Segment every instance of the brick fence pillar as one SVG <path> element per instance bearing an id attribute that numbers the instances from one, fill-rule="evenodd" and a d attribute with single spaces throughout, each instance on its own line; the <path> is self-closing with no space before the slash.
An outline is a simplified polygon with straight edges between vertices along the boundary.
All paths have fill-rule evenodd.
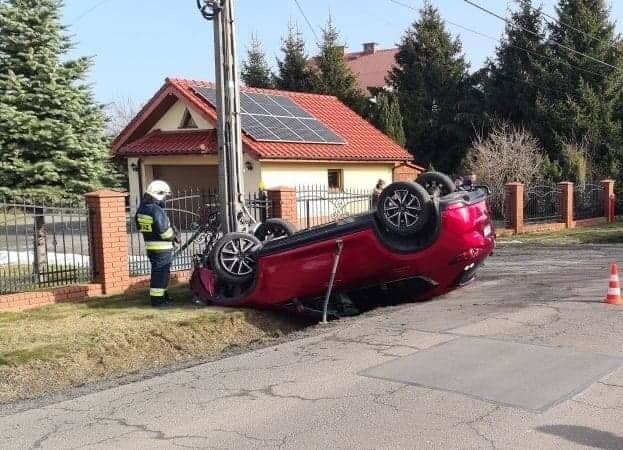
<path id="1" fill-rule="evenodd" d="M 128 236 L 126 226 L 126 218 L 125 199 L 128 194 L 107 190 L 102 190 L 86 194 L 85 198 L 90 212 L 91 228 L 92 233 L 91 240 L 92 267 L 94 268 L 94 282 L 101 283 L 103 294 L 113 294 L 122 292 L 128 288 L 130 284 L 128 264 Z"/>
<path id="2" fill-rule="evenodd" d="M 515 182 L 505 184 L 505 202 L 507 222 L 507 227 L 513 230 L 515 234 L 519 234 L 523 233 L 524 227 L 524 187 L 523 183 Z"/>
<path id="3" fill-rule="evenodd" d="M 603 190 L 604 214 L 610 224 L 615 221 L 615 200 L 614 187 L 615 181 L 608 179 L 606 180 L 602 180 L 600 183 Z"/>
<path id="4" fill-rule="evenodd" d="M 558 184 L 558 191 L 560 206 L 561 221 L 565 224 L 566 228 L 573 228 L 574 224 L 574 183 L 570 182 L 562 182 Z"/>
<path id="5" fill-rule="evenodd" d="M 272 209 L 272 217 L 284 219 L 294 226 L 298 228 L 298 216 L 297 212 L 296 189 L 289 187 L 276 187 L 267 191 L 268 199 L 271 203 Z"/>

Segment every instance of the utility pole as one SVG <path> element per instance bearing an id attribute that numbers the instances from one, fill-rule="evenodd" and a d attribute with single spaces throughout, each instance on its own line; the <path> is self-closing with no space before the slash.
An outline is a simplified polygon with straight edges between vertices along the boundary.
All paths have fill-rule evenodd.
<path id="1" fill-rule="evenodd" d="M 244 202 L 244 184 L 242 164 L 242 151 L 240 105 L 240 89 L 237 65 L 234 13 L 234 0 L 196 0 L 198 7 L 204 18 L 214 22 L 214 34 L 217 111 L 217 126 L 219 166 L 219 195 L 221 227 L 224 233 L 241 231 L 241 224 L 246 223 L 248 214 Z"/>

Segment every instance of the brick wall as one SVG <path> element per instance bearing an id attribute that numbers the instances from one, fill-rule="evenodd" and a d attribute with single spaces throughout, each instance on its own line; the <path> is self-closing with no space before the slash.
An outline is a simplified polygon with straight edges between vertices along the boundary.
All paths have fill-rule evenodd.
<path id="1" fill-rule="evenodd" d="M 403 163 L 394 167 L 393 172 L 393 182 L 404 181 L 413 181 L 420 175 L 421 171 L 414 167 L 408 164 Z"/>

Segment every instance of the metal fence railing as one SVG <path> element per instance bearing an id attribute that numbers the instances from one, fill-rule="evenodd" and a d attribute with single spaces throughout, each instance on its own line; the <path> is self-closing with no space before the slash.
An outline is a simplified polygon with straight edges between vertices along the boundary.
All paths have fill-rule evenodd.
<path id="1" fill-rule="evenodd" d="M 605 213 L 604 208 L 603 195 L 604 191 L 602 185 L 595 183 L 585 183 L 583 184 L 577 184 L 574 188 L 574 219 L 577 220 L 593 218 L 604 216 Z"/>
<path id="2" fill-rule="evenodd" d="M 524 192 L 524 219 L 526 223 L 547 222 L 555 222 L 561 220 L 560 199 L 559 191 L 556 184 L 538 184 L 536 185 L 526 185 Z"/>
<path id="3" fill-rule="evenodd" d="M 338 191 L 331 190 L 326 186 L 300 186 L 296 189 L 298 225 L 299 229 L 305 229 L 342 219 L 349 216 L 369 211 L 372 207 L 372 197 L 373 191 L 368 189 L 351 189 Z"/>
<path id="4" fill-rule="evenodd" d="M 204 223 L 210 215 L 219 211 L 218 195 L 215 191 L 187 190 L 176 193 L 171 199 L 166 201 L 165 209 L 171 222 L 180 234 L 180 238 L 183 244 L 195 233 L 197 226 Z M 137 276 L 150 274 L 150 266 L 144 246 L 143 239 L 137 229 L 134 216 L 139 204 L 129 206 L 127 213 L 127 222 L 129 253 L 129 268 L 130 276 Z M 255 192 L 246 194 L 246 204 L 249 211 L 256 221 L 260 222 L 271 216 L 272 206 L 264 192 Z M 202 242 L 195 241 L 173 260 L 172 271 L 186 271 L 192 268 L 194 255 L 202 251 Z"/>
<path id="5" fill-rule="evenodd" d="M 490 194 L 487 199 L 487 204 L 490 216 L 496 227 L 497 228 L 504 228 L 505 224 L 506 213 L 505 206 L 505 198 L 506 194 L 503 187 L 500 189 L 491 189 Z"/>
<path id="6" fill-rule="evenodd" d="M 0 294 L 14 293 L 86 282 L 92 280 L 92 270 L 91 266 L 89 212 L 84 203 L 58 202 L 51 204 L 41 201 L 17 201 L 0 199 Z"/>

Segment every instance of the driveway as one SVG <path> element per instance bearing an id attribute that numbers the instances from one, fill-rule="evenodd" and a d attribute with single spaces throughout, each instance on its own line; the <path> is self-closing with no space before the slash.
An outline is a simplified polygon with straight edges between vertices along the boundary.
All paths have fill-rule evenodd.
<path id="1" fill-rule="evenodd" d="M 623 259 L 623 246 L 584 246 L 575 248 L 501 247 L 476 283 L 434 301 L 385 309 L 311 330 L 303 339 L 76 398 L 69 401 L 27 409 L 0 412 L 0 435 L 3 448 L 116 448 L 440 448 L 515 448 L 519 449 L 576 448 L 622 449 L 623 441 L 623 308 L 601 304 L 607 287 L 609 262 Z"/>

